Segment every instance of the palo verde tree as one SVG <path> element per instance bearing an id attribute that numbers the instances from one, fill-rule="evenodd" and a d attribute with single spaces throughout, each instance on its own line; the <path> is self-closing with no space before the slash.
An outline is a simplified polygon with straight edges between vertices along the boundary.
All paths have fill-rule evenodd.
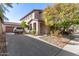
<path id="1" fill-rule="evenodd" d="M 60 24 L 61 28 L 62 26 L 64 31 L 72 25 L 77 24 L 78 24 L 79 20 L 79 13 L 78 15 L 79 9 L 79 5 L 77 4 L 72 4 L 74 3 L 68 4 L 69 3 L 65 4 L 59 4 L 55 5 L 55 7 L 59 14 Z"/>
<path id="2" fill-rule="evenodd" d="M 50 32 L 54 32 L 53 33 L 58 29 L 58 27 L 59 15 L 58 17 L 59 14 L 55 7 L 53 6 L 49 6 L 45 8 L 42 14 L 43 21 L 46 23 L 44 24 L 50 28 Z"/>
<path id="3" fill-rule="evenodd" d="M 64 31 L 70 27 L 70 26 L 75 24 L 79 24 L 79 4 L 69 3 L 58 3 L 60 4 L 56 4 L 52 6 L 52 5 L 48 7 L 45 8 L 42 15 L 43 15 L 43 19 L 46 25 L 54 29 L 51 30 L 57 30 L 57 29 L 62 27 L 63 28 L 63 32 Z"/>

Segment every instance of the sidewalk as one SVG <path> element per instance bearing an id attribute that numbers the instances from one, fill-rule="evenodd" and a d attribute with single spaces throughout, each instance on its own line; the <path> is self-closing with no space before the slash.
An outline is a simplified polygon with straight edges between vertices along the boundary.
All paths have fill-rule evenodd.
<path id="1" fill-rule="evenodd" d="M 63 49 L 65 50 L 73 53 L 79 55 L 79 34 L 74 35 L 74 38 L 75 36 L 74 40 L 71 40 Z M 63 52 L 59 53 L 62 54 L 62 53 Z"/>

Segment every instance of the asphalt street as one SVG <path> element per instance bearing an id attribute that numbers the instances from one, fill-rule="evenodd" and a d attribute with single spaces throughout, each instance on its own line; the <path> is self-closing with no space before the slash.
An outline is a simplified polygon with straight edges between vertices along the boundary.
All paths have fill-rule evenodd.
<path id="1" fill-rule="evenodd" d="M 8 56 L 77 56 L 77 55 L 70 52 L 66 51 L 54 46 L 48 44 L 39 40 L 28 36 L 18 35 L 10 34 L 6 34 L 6 40 L 8 44 L 7 45 Z"/>

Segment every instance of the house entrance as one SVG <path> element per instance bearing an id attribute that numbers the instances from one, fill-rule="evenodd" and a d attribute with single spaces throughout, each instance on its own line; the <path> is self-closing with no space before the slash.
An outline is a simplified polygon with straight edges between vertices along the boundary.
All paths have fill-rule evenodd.
<path id="1" fill-rule="evenodd" d="M 34 23 L 34 28 L 33 29 L 36 34 L 36 23 Z"/>

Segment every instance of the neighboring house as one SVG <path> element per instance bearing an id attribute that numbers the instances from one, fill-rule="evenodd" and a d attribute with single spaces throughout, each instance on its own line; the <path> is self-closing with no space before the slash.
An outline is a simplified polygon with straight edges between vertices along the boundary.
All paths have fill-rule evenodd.
<path id="1" fill-rule="evenodd" d="M 42 17 L 41 13 L 42 15 L 42 10 L 36 9 L 33 10 L 19 20 L 24 21 L 26 21 L 29 25 L 28 29 L 29 31 L 33 31 L 34 30 L 36 35 L 44 34 L 49 30 L 47 30 L 45 25 L 43 21 L 41 15 Z"/>
<path id="2" fill-rule="evenodd" d="M 5 30 L 5 32 L 13 32 L 14 27 L 19 27 L 20 25 L 20 23 L 8 22 L 4 22 Z"/>

